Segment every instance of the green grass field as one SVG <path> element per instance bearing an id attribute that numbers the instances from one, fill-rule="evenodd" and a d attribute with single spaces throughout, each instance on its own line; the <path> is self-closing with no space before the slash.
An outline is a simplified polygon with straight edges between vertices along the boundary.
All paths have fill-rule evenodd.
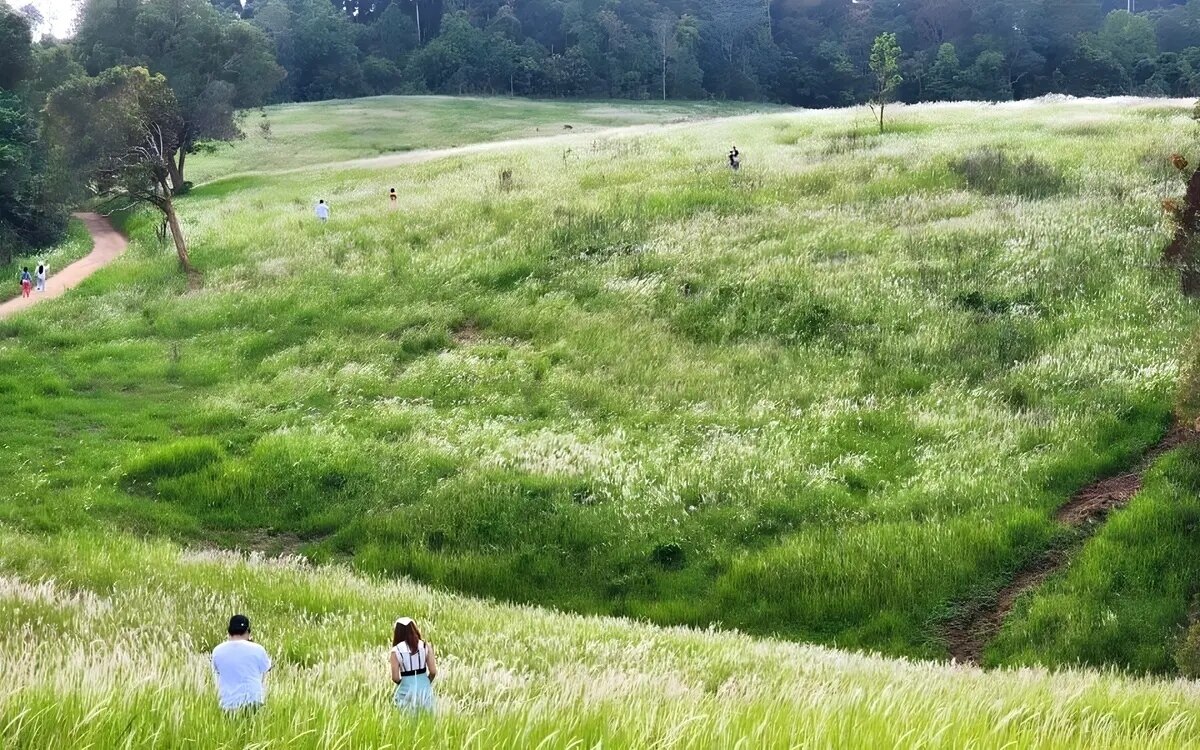
<path id="1" fill-rule="evenodd" d="M 1017 567 L 1063 537 L 1051 512 L 1089 479 L 1127 467 L 1167 429 L 1186 342 L 1199 319 L 1156 260 L 1169 234 L 1158 203 L 1183 189 L 1169 154 L 1200 154 L 1189 110 L 1159 103 L 1081 102 L 901 107 L 882 137 L 861 111 L 787 113 L 524 145 L 418 163 L 264 172 L 296 167 L 294 141 L 239 144 L 264 151 L 252 173 L 222 156 L 193 164 L 195 175 L 237 174 L 196 187 L 179 205 L 204 285 L 191 289 L 145 217 L 130 220 L 131 252 L 66 297 L 0 323 L 0 470 L 14 482 L 0 502 L 0 613 L 21 624 L 0 638 L 15 678 L 0 686 L 0 716 L 24 747 L 162 737 L 214 745 L 376 746 L 402 727 L 384 705 L 380 645 L 394 609 L 417 612 L 448 654 L 447 717 L 413 730 L 430 744 L 446 746 L 708 746 L 895 745 L 920 736 L 931 746 L 1133 746 L 1200 743 L 1193 687 L 1084 673 L 981 672 L 753 640 L 722 629 L 916 657 L 944 656 L 938 632 L 955 605 L 993 593 Z M 1154 474 L 1145 494 L 1081 551 L 1081 561 L 1023 604 L 987 657 L 993 664 L 1079 661 L 1169 672 L 1164 650 L 1188 616 L 1189 574 L 1144 593 L 1154 616 L 1117 619 L 1141 646 L 1060 633 L 1054 616 L 1107 617 L 1097 586 L 1145 565 L 1156 529 L 1174 527 L 1172 493 L 1188 493 L 1196 459 L 1179 453 Z M 214 724 L 203 661 L 228 608 L 257 614 L 284 661 L 276 709 L 245 725 Z M 127 536 L 291 554 L 338 566 L 316 571 L 290 563 L 249 566 Z M 119 637 L 121 611 L 148 611 L 148 650 L 74 645 Z M 462 595 L 723 631 L 682 631 L 484 603 Z M 341 153 L 322 139 L 319 160 L 374 154 L 370 139 Z M 730 143 L 744 151 L 740 174 L 723 166 Z M 333 206 L 327 226 L 311 216 L 318 197 Z M 1187 557 L 1184 537 L 1153 564 Z M 412 146 L 447 145 L 449 125 Z M 400 188 L 400 210 L 388 211 L 385 191 Z M 73 676 L 33 666 L 42 654 Z M 453 138 L 511 136 L 494 129 Z"/>
<path id="2" fill-rule="evenodd" d="M 548 136 L 622 126 L 691 121 L 720 116 L 785 110 L 779 105 L 726 102 L 647 102 L 609 101 L 590 103 L 517 99 L 428 96 L 383 96 L 362 99 L 279 105 L 245 113 L 243 124 L 245 138 L 194 158 L 186 178 L 198 184 L 228 174 L 296 168 L 420 149 L 443 148 L 490 141 Z"/>

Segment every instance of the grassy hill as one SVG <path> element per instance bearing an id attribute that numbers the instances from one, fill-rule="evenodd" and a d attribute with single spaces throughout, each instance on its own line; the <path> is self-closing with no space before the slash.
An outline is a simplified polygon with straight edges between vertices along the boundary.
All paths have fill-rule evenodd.
<path id="1" fill-rule="evenodd" d="M 1195 746 L 1200 740 L 1200 695 L 1193 683 L 1142 680 L 1102 673 L 995 672 L 864 656 L 725 633 L 663 629 L 611 619 L 594 619 L 482 603 L 409 584 L 365 578 L 338 568 L 314 570 L 293 560 L 271 562 L 212 552 L 182 552 L 166 544 L 73 533 L 46 539 L 0 530 L 0 661 L 0 718 L 5 748 L 87 747 L 318 748 L 328 750 L 371 747 L 494 748 L 648 747 L 662 748 L 927 747 L 1082 747 L 1129 748 Z M 221 626 L 233 609 L 253 613 L 258 639 L 276 657 L 265 711 L 233 721 L 220 716 L 209 680 L 207 653 L 219 640 Z M 386 662 L 389 624 L 400 612 L 417 617 L 440 652 L 439 716 L 415 721 L 390 707 Z"/>
<path id="2" fill-rule="evenodd" d="M 1184 344 L 1198 317 L 1155 261 L 1167 236 L 1158 201 L 1181 190 L 1168 155 L 1195 150 L 1187 109 L 1157 102 L 1081 102 L 901 107 L 883 136 L 857 111 L 786 113 L 518 145 L 412 163 L 399 158 L 273 174 L 263 165 L 295 169 L 301 131 L 325 128 L 322 110 L 292 109 L 293 133 L 234 147 L 261 151 L 254 163 L 197 159 L 194 175 L 233 175 L 201 184 L 180 205 L 203 283 L 188 284 L 144 217 L 131 217 L 132 251 L 71 295 L 0 323 L 0 471 L 15 481 L 0 503 L 9 586 L 0 610 L 27 623 L 0 643 L 15 655 L 22 633 L 75 624 L 61 607 L 152 610 L 163 643 L 127 662 L 128 674 L 171 671 L 169 639 L 188 633 L 190 654 L 204 650 L 222 611 L 240 603 L 266 617 L 288 659 L 280 687 L 289 707 L 236 736 L 205 728 L 200 656 L 161 693 L 150 686 L 114 709 L 110 733 L 135 713 L 152 717 L 137 730 L 238 742 L 294 731 L 293 715 L 320 709 L 311 744 L 330 727 L 361 727 L 363 745 L 398 726 L 381 714 L 370 657 L 397 599 L 411 603 L 462 659 L 497 659 L 492 623 L 538 666 L 520 681 L 468 679 L 445 688 L 467 709 L 437 741 L 450 745 L 483 727 L 479 740 L 524 745 L 577 718 L 560 737 L 720 746 L 727 735 L 783 745 L 790 733 L 894 745 L 907 729 L 949 745 L 1044 736 L 1047 743 L 1115 745 L 1195 738 L 1194 715 L 1176 709 L 1191 689 L 1084 675 L 980 677 L 976 672 L 501 607 L 334 571 L 255 566 L 243 587 L 221 562 L 108 536 L 111 532 L 303 555 L 481 597 L 879 650 L 892 655 L 943 656 L 939 627 L 956 605 L 991 594 L 1013 570 L 1063 536 L 1051 512 L 1087 480 L 1129 465 L 1166 430 Z M 23 671 L 0 698 L 33 747 L 89 713 L 88 685 L 54 687 Z M 564 665 L 597 670 L 612 660 L 577 645 L 608 631 L 650 666 L 636 684 L 659 713 L 625 713 Z M 1112 637 L 1059 644 L 1052 617 L 1026 627 L 1020 613 L 991 659 L 1024 662 L 1053 651 L 1064 661 L 1110 662 Z M 1166 586 L 1142 636 L 1159 651 L 1121 664 L 1161 670 L 1163 646 L 1187 616 L 1187 586 Z M 528 133 L 529 119 L 509 130 L 450 136 L 452 125 L 412 139 L 417 147 Z M 311 159 L 368 156 L 380 147 L 349 132 L 344 151 L 317 137 Z M 1147 559 L 1137 550 L 1107 559 L 1110 580 Z M 542 658 L 534 644 L 561 629 L 577 634 Z M 28 705 L 51 705 L 69 693 L 61 714 L 17 716 Z M 740 650 L 754 655 L 754 679 L 715 677 L 736 674 Z M 745 154 L 740 174 L 723 165 L 732 142 Z M 139 699 L 202 711 L 139 711 Z M 327 226 L 311 216 L 318 197 L 333 206 Z M 450 621 L 429 600 L 476 613 Z M 726 656 L 708 645 L 726 638 L 740 645 Z M 57 660 L 73 651 L 39 636 Z M 114 621 L 79 631 L 118 635 Z M 384 196 L 394 185 L 402 199 L 393 213 Z"/>
<path id="3" fill-rule="evenodd" d="M 195 157 L 186 178 L 198 183 L 234 173 L 304 167 L 312 164 L 336 162 L 420 149 L 442 148 L 499 140 L 549 136 L 572 132 L 589 132 L 613 127 L 699 120 L 719 116 L 786 110 L 780 105 L 727 102 L 641 102 L 623 101 L 585 102 L 434 96 L 382 96 L 369 98 L 271 106 L 245 113 L 243 123 L 245 138 L 230 145 L 219 144 L 214 152 Z"/>

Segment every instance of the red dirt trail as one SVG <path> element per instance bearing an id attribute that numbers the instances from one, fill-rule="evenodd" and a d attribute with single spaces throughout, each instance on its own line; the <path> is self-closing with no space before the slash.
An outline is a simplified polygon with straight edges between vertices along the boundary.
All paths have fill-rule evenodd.
<path id="1" fill-rule="evenodd" d="M 1018 598 L 1067 564 L 1071 558 L 1070 549 L 1052 548 L 1035 558 L 1017 572 L 1009 583 L 998 592 L 994 600 L 982 602 L 970 607 L 951 621 L 944 631 L 944 637 L 951 657 L 959 663 L 978 664 L 985 648 L 997 634 Z M 1175 426 L 1155 445 L 1149 449 L 1131 471 L 1096 481 L 1084 487 L 1056 511 L 1055 520 L 1076 530 L 1077 543 L 1097 531 L 1109 513 L 1128 504 L 1141 489 L 1144 474 L 1157 459 L 1169 451 L 1200 438 L 1200 434 L 1190 428 Z"/>
<path id="2" fill-rule="evenodd" d="M 45 292 L 32 292 L 29 298 L 17 297 L 0 304 L 0 320 L 43 301 L 59 297 L 122 254 L 128 245 L 128 241 L 104 217 L 94 213 L 81 213 L 74 216 L 84 222 L 93 240 L 93 249 L 89 254 L 48 277 Z"/>

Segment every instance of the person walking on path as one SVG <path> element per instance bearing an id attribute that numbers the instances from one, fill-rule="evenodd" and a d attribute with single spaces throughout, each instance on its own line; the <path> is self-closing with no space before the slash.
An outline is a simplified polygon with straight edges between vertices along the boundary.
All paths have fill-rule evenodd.
<path id="1" fill-rule="evenodd" d="M 25 297 L 17 293 L 10 299 L 0 299 L 0 321 L 21 312 L 37 304 L 62 296 L 77 286 L 94 273 L 112 262 L 124 252 L 129 242 L 103 217 L 94 213 L 75 214 L 84 224 L 92 238 L 93 246 L 90 254 L 58 270 L 51 280 L 48 271 L 44 294 Z M 6 296 L 0 292 L 0 298 Z"/>
<path id="2" fill-rule="evenodd" d="M 328 221 L 330 213 L 329 207 L 322 198 L 318 203 L 315 209 L 316 216 L 322 223 L 326 223 Z"/>
<path id="3" fill-rule="evenodd" d="M 40 292 L 44 292 L 46 288 L 46 282 L 48 271 L 46 266 L 44 263 L 40 263 L 37 268 L 36 275 L 37 282 L 36 291 Z"/>
<path id="4" fill-rule="evenodd" d="M 390 657 L 391 679 L 396 686 L 393 699 L 399 709 L 412 712 L 431 711 L 435 708 L 435 703 L 432 684 L 438 673 L 433 645 L 425 643 L 415 622 L 406 616 L 395 621 Z"/>
<path id="5" fill-rule="evenodd" d="M 28 268 L 24 266 L 20 275 L 21 295 L 24 299 L 30 297 L 32 285 L 32 278 Z"/>
<path id="6" fill-rule="evenodd" d="M 214 649 L 212 656 L 213 667 L 216 678 L 219 701 L 222 710 L 230 712 L 245 708 L 255 709 L 265 704 L 265 677 L 272 667 L 272 662 L 264 648 L 253 641 L 250 630 L 250 620 L 244 615 L 237 614 L 231 618 L 227 629 L 228 639 Z"/>

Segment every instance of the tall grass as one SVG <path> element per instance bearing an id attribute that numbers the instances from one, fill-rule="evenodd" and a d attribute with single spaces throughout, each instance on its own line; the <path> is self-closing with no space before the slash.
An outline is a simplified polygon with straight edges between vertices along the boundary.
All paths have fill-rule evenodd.
<path id="1" fill-rule="evenodd" d="M 992 663 L 1009 663 L 1118 665 L 1135 671 L 1169 673 L 1176 670 L 1175 652 L 1193 613 L 1200 565 L 1196 558 L 1194 538 L 1200 514 L 1197 490 L 1200 486 L 1200 453 L 1194 448 L 1182 449 L 1160 462 L 1149 476 L 1142 491 L 1127 509 L 1117 512 L 1060 575 L 1024 598 L 987 656 Z"/>
<path id="2" fill-rule="evenodd" d="M 345 561 L 363 571 L 414 578 L 470 594 L 673 624 L 710 625 L 908 655 L 939 656 L 938 621 L 953 603 L 985 594 L 1059 534 L 1050 511 L 1095 475 L 1126 466 L 1167 427 L 1181 344 L 1197 317 L 1155 260 L 1166 235 L 1157 199 L 1179 189 L 1145 155 L 1173 152 L 1180 122 L 1142 116 L 1125 104 L 1082 102 L 991 107 L 964 105 L 898 109 L 896 131 L 872 139 L 872 147 L 829 154 L 828 143 L 853 126 L 852 112 L 799 113 L 701 124 L 633 138 L 580 136 L 566 146 L 535 146 L 388 169 L 326 169 L 197 187 L 180 205 L 204 285 L 192 290 L 147 227 L 131 223 L 131 253 L 70 296 L 0 324 L 0 471 L 16 480 L 0 504 L 0 520 L 24 530 L 115 529 L 232 546 L 298 550 L 316 561 Z M 1018 139 L 1061 184 L 1060 191 L 976 190 L 964 184 L 955 161 Z M 733 175 L 722 164 L 727 143 L 743 149 L 743 171 Z M 1082 116 L 1102 118 L 1100 133 L 1063 131 Z M 310 216 L 318 196 L 334 207 L 328 226 Z M 399 212 L 387 211 L 386 189 L 403 181 Z"/>
<path id="3" fill-rule="evenodd" d="M 6 748 L 87 747 L 335 748 L 392 747 L 499 748 L 652 747 L 656 748 L 803 747 L 1183 747 L 1200 743 L 1200 696 L 1190 682 L 1150 682 L 1112 674 L 1027 670 L 984 673 L 974 669 L 842 653 L 815 647 L 756 640 L 734 633 L 657 628 L 613 619 L 593 619 L 477 602 L 408 583 L 358 576 L 341 567 L 314 569 L 298 561 L 179 550 L 167 544 L 71 533 L 47 539 L 0 529 L 0 661 L 0 735 Z M 226 718 L 217 709 L 208 656 L 234 610 L 251 615 L 257 639 L 274 657 L 266 708 L 250 716 Z M 390 623 L 399 613 L 415 617 L 439 650 L 438 713 L 427 717 L 405 717 L 390 705 L 386 663 Z"/>
<path id="4" fill-rule="evenodd" d="M 244 138 L 229 144 L 217 144 L 213 152 L 194 159 L 188 178 L 197 184 L 238 172 L 293 168 L 420 149 L 451 147 L 494 140 L 536 137 L 619 126 L 663 123 L 784 109 L 774 104 L 725 102 L 631 102 L 541 101 L 524 99 L 429 96 L 384 96 L 314 103 L 277 105 L 243 113 L 242 124 Z"/>

